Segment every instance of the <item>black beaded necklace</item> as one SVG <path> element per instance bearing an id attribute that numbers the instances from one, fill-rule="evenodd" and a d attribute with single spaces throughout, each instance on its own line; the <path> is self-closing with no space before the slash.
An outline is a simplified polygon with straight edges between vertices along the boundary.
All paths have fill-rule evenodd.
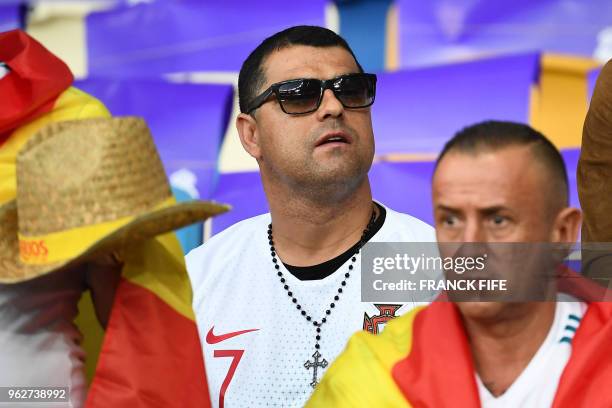
<path id="1" fill-rule="evenodd" d="M 292 302 L 296 308 L 307 321 L 312 323 L 316 329 L 315 344 L 315 351 L 313 355 L 314 363 L 309 360 L 304 363 L 304 367 L 307 369 L 313 368 L 313 378 L 310 384 L 313 389 L 318 383 L 318 367 L 324 368 L 327 367 L 328 363 L 319 352 L 321 336 L 321 328 L 327 321 L 327 316 L 331 315 L 331 311 L 335 306 L 335 302 L 339 301 L 340 297 L 353 269 L 360 250 L 366 242 L 366 238 L 374 223 L 376 218 L 376 211 L 373 209 L 371 217 L 358 243 L 355 248 L 355 252 L 351 258 L 348 268 L 349 271 L 345 273 L 344 277 L 333 299 L 334 300 L 325 311 L 325 315 L 319 320 L 313 320 L 310 314 L 305 311 L 294 295 L 280 270 L 280 266 L 276 254 L 272 232 L 272 224 L 270 223 L 268 227 L 268 236 L 272 260 L 280 281 Z"/>

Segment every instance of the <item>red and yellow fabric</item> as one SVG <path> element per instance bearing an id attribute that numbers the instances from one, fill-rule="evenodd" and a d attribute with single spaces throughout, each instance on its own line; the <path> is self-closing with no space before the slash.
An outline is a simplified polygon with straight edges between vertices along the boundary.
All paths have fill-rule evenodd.
<path id="1" fill-rule="evenodd" d="M 15 161 L 18 152 L 39 129 L 52 122 L 110 116 L 109 112 L 101 102 L 87 94 L 70 86 L 74 79 L 68 67 L 36 41 L 19 29 L 0 34 L 0 61 L 7 65 L 10 72 L 0 80 L 0 155 L 0 205 L 14 199 L 16 190 Z"/>
<path id="2" fill-rule="evenodd" d="M 16 158 L 19 151 L 36 132 L 50 123 L 63 121 L 103 117 L 110 117 L 110 113 L 99 100 L 71 86 L 74 77 L 66 64 L 21 30 L 14 30 L 0 34 L 0 59 L 9 69 L 9 73 L 0 80 L 0 158 L 0 206 L 16 198 Z M 90 357 L 86 363 L 88 372 L 93 373 L 102 340 L 103 332 L 95 316 L 88 293 L 78 307 L 84 312 L 77 318 L 77 323 L 82 332 L 86 333 L 83 347 Z"/>
<path id="3" fill-rule="evenodd" d="M 170 233 L 136 245 L 126 256 L 122 278 L 116 293 L 113 308 L 99 356 L 89 354 L 88 361 L 98 361 L 87 402 L 87 407 L 210 407 L 201 347 L 191 306 L 191 289 L 185 267 L 182 250 L 174 234 Z M 10 72 L 0 80 L 0 190 L 0 205 L 14 199 L 16 190 L 15 162 L 18 152 L 39 129 L 52 122 L 110 116 L 109 112 L 100 101 L 71 86 L 74 78 L 67 66 L 35 40 L 19 29 L 0 34 L 0 61 L 7 65 Z M 79 325 L 87 341 L 96 324 L 91 307 L 87 313 L 81 313 L 80 320 L 87 323 Z M 61 248 L 64 252 L 70 249 L 65 243 Z"/>
<path id="4" fill-rule="evenodd" d="M 127 252 L 121 282 L 117 291 L 96 373 L 88 394 L 87 407 L 209 407 L 210 403 L 201 347 L 191 305 L 192 291 L 186 272 L 182 250 L 174 234 L 170 233 L 138 244 Z"/>
<path id="5" fill-rule="evenodd" d="M 479 397 L 470 350 L 457 307 L 450 302 L 434 302 L 430 306 L 417 308 L 389 323 L 381 335 L 375 336 L 365 332 L 356 333 L 350 340 L 346 349 L 329 368 L 306 407 L 362 407 L 366 406 L 387 407 L 450 407 L 475 408 L 480 407 Z M 612 407 L 612 394 L 608 392 L 612 379 L 612 303 L 592 302 L 589 307 L 572 342 L 572 355 L 562 375 L 553 404 L 553 408 L 576 407 Z"/>

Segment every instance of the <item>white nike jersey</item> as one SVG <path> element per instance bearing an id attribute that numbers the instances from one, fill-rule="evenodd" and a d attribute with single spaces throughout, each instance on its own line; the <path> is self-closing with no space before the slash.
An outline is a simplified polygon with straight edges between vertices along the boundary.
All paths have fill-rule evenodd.
<path id="1" fill-rule="evenodd" d="M 528 365 L 505 393 L 498 397 L 494 397 L 484 385 L 477 373 L 476 377 L 482 408 L 544 408 L 551 407 L 555 396 L 561 375 L 571 355 L 571 345 L 574 335 L 587 308 L 587 304 L 573 300 L 575 302 L 558 302 L 553 323 L 546 338 Z"/>
<path id="2" fill-rule="evenodd" d="M 339 301 L 333 300 L 348 269 L 350 259 L 334 273 L 321 280 L 299 281 L 279 263 L 287 284 L 304 309 L 316 320 L 327 317 L 327 321 L 322 327 L 319 356 L 315 359 L 316 327 L 302 316 L 283 287 L 272 262 L 267 235 L 270 214 L 265 214 L 238 223 L 212 238 L 187 256 L 187 266 L 194 293 L 193 306 L 204 353 L 206 372 L 213 406 L 240 407 L 302 407 L 313 392 L 312 382 L 321 378 L 325 370 L 344 348 L 350 336 L 365 327 L 377 333 L 390 318 L 403 314 L 416 304 L 375 305 L 361 302 L 360 259 L 355 262 L 355 272 L 349 278 Z M 381 242 L 435 242 L 435 235 L 432 227 L 413 217 L 386 208 L 386 218 L 383 225 L 370 241 Z M 324 316 L 331 302 L 335 303 L 330 316 Z"/>

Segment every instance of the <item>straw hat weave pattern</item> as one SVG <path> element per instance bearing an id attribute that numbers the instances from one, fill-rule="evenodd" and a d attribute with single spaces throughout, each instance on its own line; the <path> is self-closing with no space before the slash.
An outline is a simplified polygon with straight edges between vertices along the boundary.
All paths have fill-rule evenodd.
<path id="1" fill-rule="evenodd" d="M 17 159 L 17 200 L 0 208 L 0 282 L 18 282 L 48 273 L 67 264 L 80 261 L 94 254 L 173 230 L 227 211 L 229 207 L 212 202 L 196 201 L 177 204 L 173 199 L 163 166 L 144 120 L 133 117 L 60 122 L 51 124 L 32 137 L 19 153 Z"/>

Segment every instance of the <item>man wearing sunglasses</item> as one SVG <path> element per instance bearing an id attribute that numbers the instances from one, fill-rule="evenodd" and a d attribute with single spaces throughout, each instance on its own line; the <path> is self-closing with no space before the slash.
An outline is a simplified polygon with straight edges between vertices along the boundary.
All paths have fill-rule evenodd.
<path id="1" fill-rule="evenodd" d="M 411 309 L 415 304 L 371 304 L 361 302 L 360 249 L 366 241 L 434 241 L 433 229 L 423 222 L 373 202 L 368 177 L 374 154 L 374 143 L 370 107 L 375 101 L 376 75 L 364 73 L 346 41 L 328 29 L 300 25 L 275 34 L 258 46 L 244 62 L 238 79 L 240 112 L 236 124 L 243 147 L 258 163 L 271 213 L 243 221 L 219 234 L 189 254 L 187 261 L 194 291 L 194 306 L 205 356 L 207 374 L 213 405 L 302 407 L 328 365 L 334 360 L 351 334 L 362 328 L 376 333 L 392 318 Z"/>

